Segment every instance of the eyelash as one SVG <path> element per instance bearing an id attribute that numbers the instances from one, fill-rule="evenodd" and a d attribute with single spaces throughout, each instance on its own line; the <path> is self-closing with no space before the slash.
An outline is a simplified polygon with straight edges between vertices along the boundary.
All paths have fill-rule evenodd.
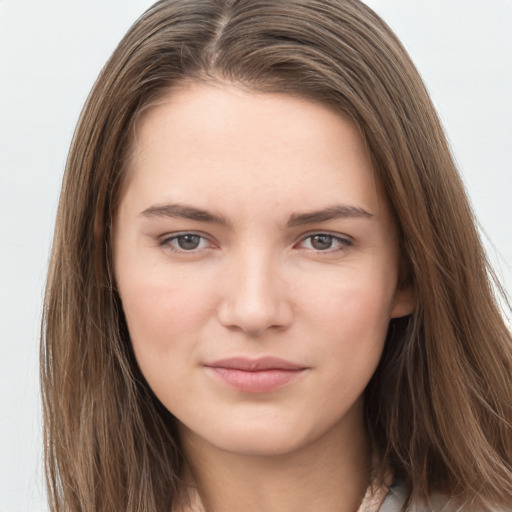
<path id="1" fill-rule="evenodd" d="M 207 237 L 199 233 L 193 232 L 181 232 L 173 235 L 162 240 L 159 244 L 159 246 L 168 248 L 173 252 L 183 254 L 194 254 L 198 252 L 215 246 Z M 199 244 L 200 244 L 206 240 L 211 247 L 206 247 L 194 248 L 189 250 L 174 246 L 173 246 L 172 242 L 177 241 L 181 238 L 185 237 L 197 237 L 200 239 Z"/>
<path id="2" fill-rule="evenodd" d="M 294 247 L 304 243 L 309 239 L 310 241 L 316 237 L 324 237 L 329 239 L 333 243 L 337 243 L 338 247 L 335 248 L 329 247 L 324 250 L 312 248 L 304 248 L 316 253 L 330 253 L 337 252 L 345 250 L 352 245 L 352 241 L 350 239 L 342 237 L 327 232 L 316 232 L 307 235 L 300 240 Z"/>
<path id="3" fill-rule="evenodd" d="M 159 242 L 159 246 L 167 248 L 173 252 L 180 254 L 196 254 L 203 250 L 217 247 L 208 237 L 196 232 L 181 232 L 168 237 Z M 336 248 L 328 247 L 323 250 L 312 247 L 301 247 L 304 249 L 319 254 L 325 254 L 343 251 L 352 245 L 352 240 L 325 232 L 314 232 L 303 237 L 292 247 L 300 249 L 300 245 L 309 240 L 311 245 L 312 238 L 318 237 L 326 237 L 331 244 L 337 244 Z M 209 246 L 205 247 L 196 247 L 189 250 L 173 245 L 173 241 L 178 243 L 179 239 L 185 237 L 199 237 L 199 246 L 206 241 Z"/>

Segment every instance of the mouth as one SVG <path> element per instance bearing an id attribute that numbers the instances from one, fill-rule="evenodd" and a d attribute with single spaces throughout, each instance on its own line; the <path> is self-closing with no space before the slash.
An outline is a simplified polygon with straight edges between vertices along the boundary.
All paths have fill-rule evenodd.
<path id="1" fill-rule="evenodd" d="M 258 358 L 260 359 L 240 358 L 232 358 L 224 359 L 204 364 L 206 371 L 215 378 L 235 389 L 242 392 L 249 393 L 268 393 L 279 389 L 294 381 L 306 372 L 308 368 L 279 358 L 271 357 Z"/>

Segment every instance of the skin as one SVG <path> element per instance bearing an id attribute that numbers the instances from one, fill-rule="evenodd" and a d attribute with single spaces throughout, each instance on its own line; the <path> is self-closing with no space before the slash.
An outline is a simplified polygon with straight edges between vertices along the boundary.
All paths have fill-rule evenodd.
<path id="1" fill-rule="evenodd" d="M 159 399 L 178 418 L 190 471 L 187 477 L 197 488 L 208 512 L 255 511 L 356 511 L 368 484 L 370 449 L 363 418 L 363 392 L 378 363 L 390 318 L 410 314 L 414 303 L 409 290 L 398 288 L 399 258 L 397 231 L 389 206 L 376 179 L 362 139 L 354 124 L 320 104 L 288 96 L 252 93 L 227 84 L 192 84 L 174 91 L 140 119 L 127 183 L 114 228 L 115 275 L 136 357 L 144 376 Z M 303 368 L 293 380 L 271 392 L 249 393 L 234 388 L 208 371 L 204 364 L 228 357 L 258 358 L 264 356 L 276 356 Z M 186 218 L 176 206 L 199 209 L 213 217 Z M 339 215 L 304 218 L 303 213 L 332 211 L 335 206 Z"/>

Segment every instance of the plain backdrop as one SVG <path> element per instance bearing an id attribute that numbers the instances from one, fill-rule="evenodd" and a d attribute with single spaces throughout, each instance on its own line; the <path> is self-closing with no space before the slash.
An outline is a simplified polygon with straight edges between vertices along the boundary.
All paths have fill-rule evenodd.
<path id="1" fill-rule="evenodd" d="M 81 107 L 100 69 L 126 30 L 152 2 L 140 0 L 0 0 L 0 512 L 25 512 L 46 510 L 42 472 L 41 426 L 38 381 L 38 339 L 44 281 L 60 185 L 68 148 Z M 367 0 L 369 4 L 388 22 L 402 40 L 423 76 L 439 111 L 477 216 L 481 224 L 490 256 L 510 293 L 512 286 L 512 172 L 512 0 Z"/>

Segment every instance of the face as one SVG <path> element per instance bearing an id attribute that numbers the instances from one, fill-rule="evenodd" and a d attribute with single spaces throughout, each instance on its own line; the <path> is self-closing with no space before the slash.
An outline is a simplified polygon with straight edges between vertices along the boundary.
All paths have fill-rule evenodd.
<path id="1" fill-rule="evenodd" d="M 385 198 L 376 180 L 363 142 L 355 125 L 322 105 L 289 96 L 250 93 L 228 85 L 199 85 L 174 91 L 164 101 L 146 113 L 139 123 L 128 180 L 116 219 L 114 235 L 115 275 L 136 358 L 145 378 L 161 402 L 177 417 L 184 432 L 224 451 L 259 454 L 285 453 L 321 438 L 329 431 L 363 428 L 362 394 L 378 363 L 390 318 L 409 314 L 412 302 L 408 292 L 397 287 L 399 254 L 396 228 Z"/>

